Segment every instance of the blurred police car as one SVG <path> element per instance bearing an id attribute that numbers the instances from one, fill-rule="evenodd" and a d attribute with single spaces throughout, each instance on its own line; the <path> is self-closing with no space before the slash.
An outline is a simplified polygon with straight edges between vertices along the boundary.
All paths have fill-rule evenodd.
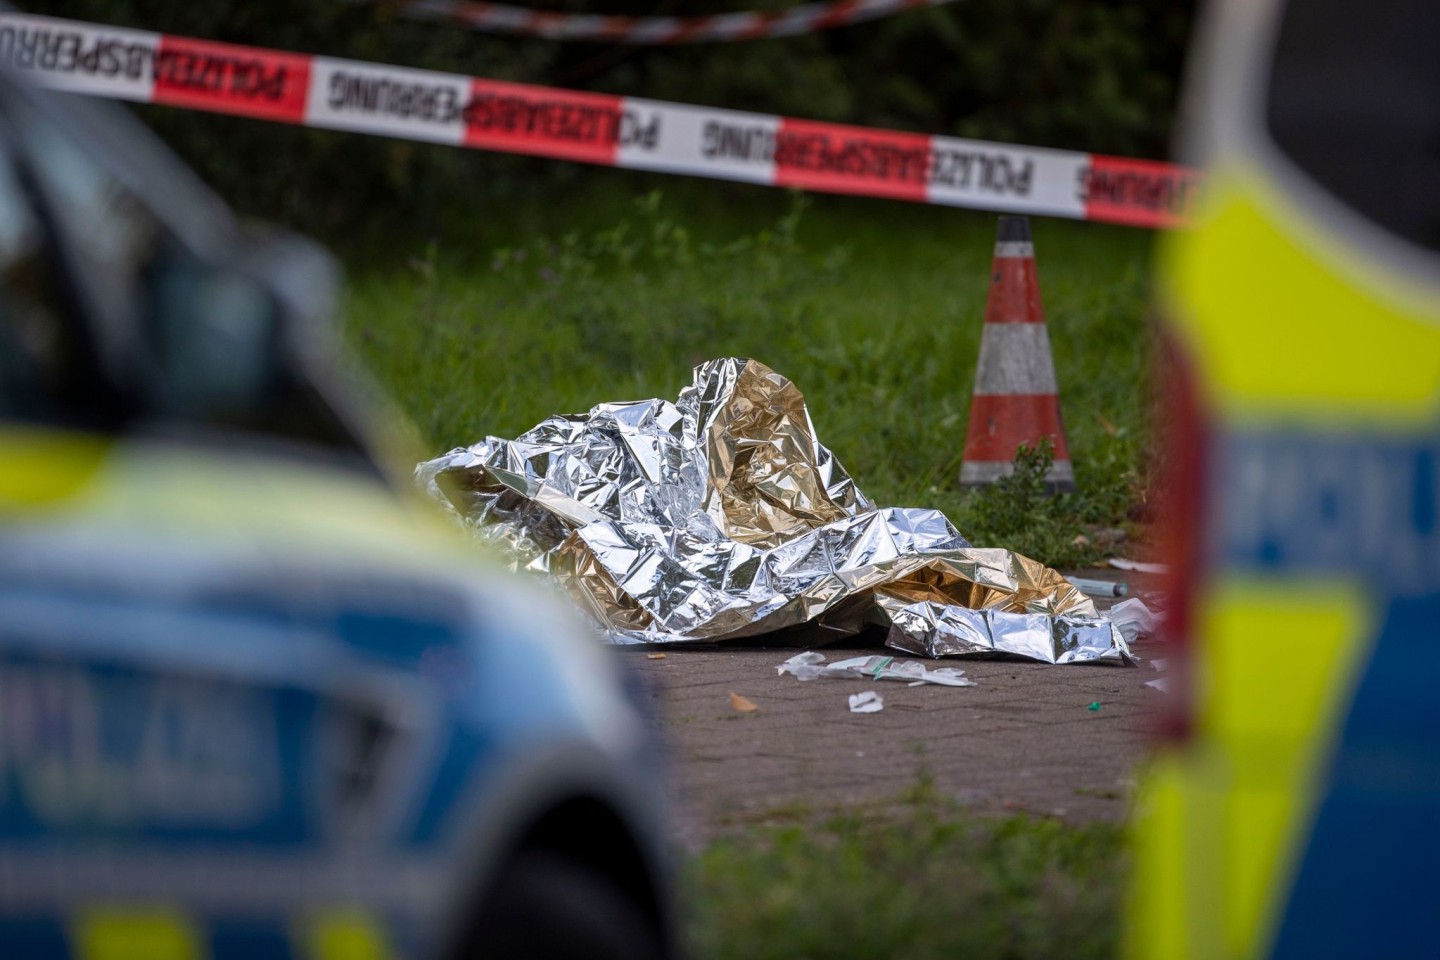
<path id="1" fill-rule="evenodd" d="M 1219 0 L 1211 4 L 1189 107 L 1187 155 L 1208 170 L 1208 198 L 1194 228 L 1167 237 L 1161 255 L 1161 291 L 1178 370 L 1167 378 L 1178 439 L 1173 505 L 1181 583 L 1172 610 L 1189 682 L 1177 684 L 1171 738 L 1148 771 L 1139 807 L 1129 954 L 1135 957 L 1435 957 L 1435 918 L 1440 905 L 1431 867 L 1440 851 L 1440 729 L 1435 720 L 1440 659 L 1440 101 L 1440 5 L 1407 0 Z"/>
<path id="2" fill-rule="evenodd" d="M 43 95 L 0 75 L 0 957 L 152 958 L 461 956 L 661 958 L 672 951 L 649 728 L 624 691 L 617 664 L 531 587 L 486 569 L 449 528 L 387 484 L 331 384 L 323 329 L 334 287 L 329 259 L 295 237 L 248 235 L 217 200 L 116 109 Z"/>

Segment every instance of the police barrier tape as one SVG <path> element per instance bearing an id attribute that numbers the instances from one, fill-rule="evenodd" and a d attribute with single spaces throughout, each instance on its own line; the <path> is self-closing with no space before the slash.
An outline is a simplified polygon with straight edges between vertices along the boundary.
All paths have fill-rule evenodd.
<path id="1" fill-rule="evenodd" d="M 621 43 L 637 45 L 668 45 L 736 41 L 795 36 L 861 23 L 914 9 L 948 4 L 955 0 L 827 0 L 775 11 L 757 11 L 681 17 L 578 14 L 469 0 L 410 0 L 399 7 L 402 15 L 414 19 L 454 22 L 478 31 L 540 37 L 548 40 Z"/>
<path id="2" fill-rule="evenodd" d="M 484 79 L 215 42 L 24 14 L 0 13 L 0 63 L 52 89 L 320 127 L 643 170 L 990 210 L 1157 227 L 1182 226 L 1195 206 L 1202 184 L 1199 172 L 1165 163 L 835 124 Z"/>

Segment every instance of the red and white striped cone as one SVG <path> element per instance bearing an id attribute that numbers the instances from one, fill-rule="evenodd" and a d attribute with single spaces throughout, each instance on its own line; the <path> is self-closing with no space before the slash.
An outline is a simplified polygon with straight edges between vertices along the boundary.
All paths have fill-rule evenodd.
<path id="1" fill-rule="evenodd" d="M 1040 296 L 1029 224 L 1025 216 L 1000 216 L 999 225 L 960 480 L 963 486 L 985 485 L 1013 472 L 1013 461 L 1020 444 L 1034 445 L 1049 436 L 1054 444 L 1054 459 L 1046 478 L 1047 487 L 1057 491 L 1074 489 L 1074 477 L 1062 423 L 1055 371 Z"/>

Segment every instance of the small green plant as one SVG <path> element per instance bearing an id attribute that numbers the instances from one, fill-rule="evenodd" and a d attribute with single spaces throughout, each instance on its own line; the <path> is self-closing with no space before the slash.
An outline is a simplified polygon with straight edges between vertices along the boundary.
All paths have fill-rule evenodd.
<path id="1" fill-rule="evenodd" d="M 1050 564 L 1070 564 L 1083 559 L 1083 552 L 1075 550 L 1075 541 L 1082 531 L 1073 496 L 1057 493 L 1047 485 L 1047 476 L 1054 461 L 1054 444 L 1047 436 L 1035 445 L 1023 444 L 1017 449 L 1012 472 L 973 494 L 966 501 L 962 527 L 968 538 L 978 546 L 1002 546 Z"/>
<path id="2" fill-rule="evenodd" d="M 1011 473 L 998 479 L 976 497 L 972 518 L 975 524 L 975 536 L 983 535 L 1006 539 L 1024 535 L 1037 525 L 1053 521 L 1058 513 L 1064 513 L 1061 497 L 1047 487 L 1047 478 L 1054 461 L 1054 443 L 1047 435 L 1035 445 L 1021 444 L 1017 449 Z"/>
<path id="3" fill-rule="evenodd" d="M 1021 444 L 1017 450 L 1012 472 L 969 496 L 964 505 L 961 529 L 976 546 L 1002 546 L 1053 566 L 1070 568 L 1092 563 L 1104 555 L 1104 546 L 1093 541 L 1087 532 L 1098 522 L 1114 522 L 1124 516 L 1126 497 L 1139 474 L 1136 469 L 1113 476 L 1103 473 L 1094 475 L 1098 490 L 1082 487 L 1073 492 L 1058 492 L 1047 479 L 1054 461 L 1054 444 L 1048 436 L 1034 444 Z"/>

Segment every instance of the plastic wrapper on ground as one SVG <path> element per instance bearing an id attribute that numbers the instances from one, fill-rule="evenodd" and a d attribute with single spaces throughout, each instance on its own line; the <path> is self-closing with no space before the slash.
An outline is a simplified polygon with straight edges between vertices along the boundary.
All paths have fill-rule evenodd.
<path id="1" fill-rule="evenodd" d="M 909 686 L 934 685 L 955 687 L 974 686 L 973 682 L 964 676 L 964 671 L 953 667 L 927 668 L 917 661 L 897 661 L 894 657 L 877 655 L 856 657 L 828 664 L 824 655 L 813 650 L 790 657 L 776 668 L 780 675 L 789 674 L 804 682 L 820 678 L 892 680 L 905 681 Z"/>
<path id="2" fill-rule="evenodd" d="M 880 712 L 884 705 L 883 697 L 875 691 L 864 691 L 860 693 L 853 694 L 848 697 L 849 708 L 850 712 L 859 714 Z"/>
<path id="3" fill-rule="evenodd" d="M 1125 639 L 1083 593 L 1053 569 L 1006 550 L 972 548 L 942 513 L 931 509 L 875 507 L 816 435 L 802 396 L 793 383 L 756 361 L 729 358 L 703 363 L 675 403 L 659 399 L 599 404 L 586 414 L 551 417 L 514 440 L 491 438 L 419 465 L 417 481 L 486 540 L 503 546 L 518 567 L 553 576 L 614 642 L 658 644 L 731 641 L 760 636 L 800 646 L 818 646 L 878 627 L 894 649 L 930 656 L 1013 655 L 1056 663 L 1125 659 Z"/>
<path id="4" fill-rule="evenodd" d="M 1129 644 L 1153 636 L 1159 621 L 1155 613 L 1140 599 L 1133 598 L 1116 604 L 1108 611 L 1108 616 Z"/>

